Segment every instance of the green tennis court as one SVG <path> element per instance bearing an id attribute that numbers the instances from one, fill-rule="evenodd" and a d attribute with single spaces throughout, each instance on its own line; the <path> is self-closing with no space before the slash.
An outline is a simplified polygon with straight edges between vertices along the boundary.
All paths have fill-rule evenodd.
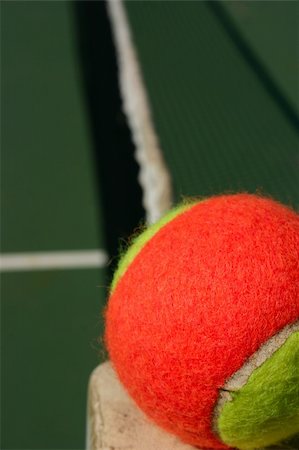
<path id="1" fill-rule="evenodd" d="M 3 2 L 2 7 L 3 64 L 2 83 L 3 127 L 2 156 L 2 253 L 29 254 L 33 252 L 64 252 L 86 250 L 105 249 L 95 177 L 91 156 L 91 143 L 80 80 L 79 66 L 76 58 L 73 25 L 70 4 L 63 2 Z M 83 448 L 86 401 L 86 385 L 89 374 L 100 358 L 97 339 L 101 332 L 101 309 L 104 304 L 107 281 L 102 267 L 78 269 L 10 271 L 3 273 L 1 286 L 2 314 L 2 449 L 42 449 Z"/>

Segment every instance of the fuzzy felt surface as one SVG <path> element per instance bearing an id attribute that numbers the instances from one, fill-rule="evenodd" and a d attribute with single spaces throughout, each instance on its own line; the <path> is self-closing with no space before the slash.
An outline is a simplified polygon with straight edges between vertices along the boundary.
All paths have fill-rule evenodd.
<path id="1" fill-rule="evenodd" d="M 218 391 L 225 383 L 263 343 L 285 326 L 297 320 L 299 316 L 299 216 L 291 210 L 269 199 L 246 194 L 213 197 L 195 205 L 160 228 L 135 256 L 118 282 L 110 297 L 106 313 L 106 342 L 111 359 L 120 379 L 138 405 L 159 425 L 181 437 L 185 442 L 205 448 L 219 449 L 228 447 L 215 436 L 211 427 L 213 409 L 218 397 Z"/>
<path id="2" fill-rule="evenodd" d="M 153 237 L 160 228 L 173 219 L 176 215 L 180 214 L 191 207 L 193 205 L 187 202 L 172 209 L 167 213 L 159 220 L 150 226 L 135 238 L 128 249 L 120 260 L 117 268 L 114 274 L 113 279 L 111 285 L 111 292 L 114 290 L 119 280 L 125 272 L 128 267 L 133 260 L 140 251 L 147 241 Z"/>
<path id="3" fill-rule="evenodd" d="M 237 392 L 231 392 L 232 400 L 224 405 L 218 420 L 218 430 L 222 440 L 233 447 L 248 450 L 264 447 L 277 443 L 294 435 L 299 432 L 299 331 L 288 338 L 284 345 L 273 354 L 262 366 L 255 370 L 244 387 Z"/>

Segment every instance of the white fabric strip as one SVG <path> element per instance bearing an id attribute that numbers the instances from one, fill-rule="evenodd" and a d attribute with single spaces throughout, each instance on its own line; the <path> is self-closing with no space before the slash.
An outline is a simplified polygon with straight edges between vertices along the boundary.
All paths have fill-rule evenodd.
<path id="1" fill-rule="evenodd" d="M 0 255 L 0 271 L 3 272 L 39 270 L 83 268 L 101 268 L 107 265 L 108 260 L 108 256 L 104 250 L 82 250 L 80 251 L 68 251 L 50 252 L 42 253 L 44 252 L 26 253 L 9 253 Z"/>
<path id="2" fill-rule="evenodd" d="M 143 190 L 143 205 L 146 211 L 147 219 L 147 223 L 154 223 L 171 207 L 172 199 L 171 178 L 164 162 L 161 150 L 151 117 L 150 108 L 137 57 L 130 31 L 129 25 L 124 6 L 121 0 L 108 0 L 108 12 L 110 17 L 118 59 L 120 90 L 122 95 L 124 111 L 127 117 L 136 149 L 135 157 L 140 166 L 139 181 Z"/>

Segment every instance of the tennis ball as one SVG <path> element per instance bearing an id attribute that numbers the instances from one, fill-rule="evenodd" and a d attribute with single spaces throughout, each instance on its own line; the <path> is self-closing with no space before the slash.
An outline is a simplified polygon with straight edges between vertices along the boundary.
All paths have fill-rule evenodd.
<path id="1" fill-rule="evenodd" d="M 141 234 L 124 255 L 115 274 L 106 313 L 106 343 L 112 363 L 121 381 L 138 406 L 155 422 L 184 441 L 200 448 L 219 449 L 235 448 L 250 449 L 265 447 L 295 436 L 299 429 L 299 216 L 292 210 L 270 199 L 248 194 L 218 196 L 179 206 Z"/>

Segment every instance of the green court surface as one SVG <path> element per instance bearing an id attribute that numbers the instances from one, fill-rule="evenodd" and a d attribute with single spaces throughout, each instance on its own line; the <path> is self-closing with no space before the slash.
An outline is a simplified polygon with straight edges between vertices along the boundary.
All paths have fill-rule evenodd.
<path id="1" fill-rule="evenodd" d="M 71 5 L 64 2 L 4 2 L 2 6 L 2 59 L 3 63 L 2 82 L 2 127 L 3 131 L 2 176 L 3 209 L 2 222 L 2 251 L 9 252 L 59 250 L 93 248 L 104 243 L 100 239 L 97 223 L 98 219 L 93 181 L 93 169 L 89 154 L 91 142 L 88 133 L 88 125 L 80 82 L 79 66 L 76 60 L 76 52 L 72 26 Z"/>
<path id="2" fill-rule="evenodd" d="M 2 184 L 1 188 L 2 198 L 2 252 L 36 252 L 104 249 L 104 244 L 98 198 L 96 194 L 91 145 L 74 39 L 71 2 L 2 2 L 2 14 Z M 84 449 L 86 420 L 86 395 L 88 379 L 93 368 L 103 359 L 98 338 L 102 333 L 102 314 L 107 282 L 104 268 L 71 269 L 2 273 L 1 285 L 2 323 L 2 398 L 1 449 Z"/>
<path id="3" fill-rule="evenodd" d="M 7 273 L 2 278 L 2 434 L 2 449 L 73 449 L 84 448 L 84 442 L 86 411 L 86 392 L 88 379 L 92 370 L 104 356 L 100 354 L 98 338 L 101 332 L 102 321 L 100 317 L 100 311 L 106 290 L 103 284 L 103 274 L 98 270 L 81 270 L 77 270 Z"/>
<path id="4" fill-rule="evenodd" d="M 209 195 L 220 192 L 245 190 L 251 192 L 261 191 L 289 204 L 299 207 L 299 149 L 298 117 L 284 94 L 284 86 L 289 84 L 287 75 L 291 72 L 293 78 L 298 76 L 298 44 L 295 38 L 298 22 L 292 17 L 298 6 L 289 7 L 289 2 L 283 2 L 272 10 L 272 2 L 254 7 L 238 4 L 253 11 L 252 28 L 246 27 L 255 44 L 261 40 L 261 53 L 257 54 L 245 35 L 238 33 L 245 25 L 227 15 L 226 2 L 179 1 L 175 2 L 137 2 L 125 1 L 126 8 L 151 105 L 155 124 L 167 164 L 172 176 L 176 200 L 183 195 Z M 291 30 L 286 33 L 282 29 L 272 32 L 277 19 L 277 8 L 285 16 L 284 23 L 288 23 Z M 279 70 L 280 56 L 275 54 L 276 42 L 284 49 L 284 60 L 293 65 L 290 70 Z M 260 29 L 259 6 L 263 11 L 265 34 L 254 34 L 254 24 Z M 264 39 L 268 40 L 268 31 L 274 41 L 271 54 L 268 43 L 264 44 Z M 298 92 L 291 87 L 290 95 L 296 104 L 294 96 Z M 272 77 L 273 68 L 277 69 Z"/>
<path id="5" fill-rule="evenodd" d="M 298 43 L 299 3 L 296 1 L 268 1 L 262 0 L 257 2 L 231 1 L 225 1 L 223 4 L 230 14 L 233 22 L 246 40 L 256 55 L 264 65 L 266 69 L 288 100 L 296 109 L 299 113 L 299 93 L 298 82 L 299 76 Z"/>

